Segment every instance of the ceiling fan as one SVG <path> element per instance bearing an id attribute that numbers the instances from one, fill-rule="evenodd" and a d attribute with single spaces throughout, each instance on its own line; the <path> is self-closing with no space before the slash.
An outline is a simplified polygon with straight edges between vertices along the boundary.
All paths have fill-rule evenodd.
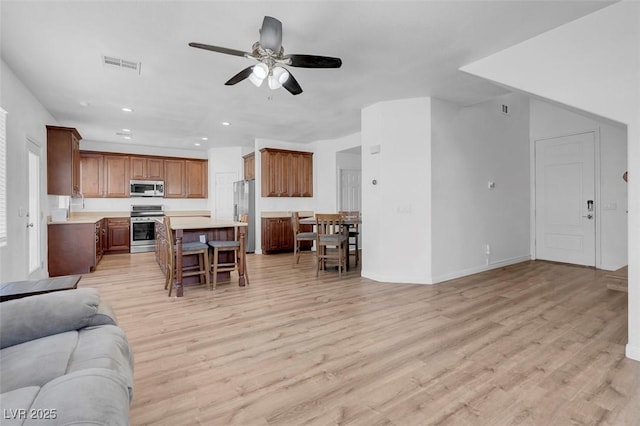
<path id="1" fill-rule="evenodd" d="M 301 94 L 303 90 L 291 73 L 281 65 L 306 68 L 341 68 L 342 62 L 340 58 L 301 54 L 284 54 L 284 49 L 282 45 L 282 24 L 278 19 L 265 15 L 260 32 L 260 40 L 255 42 L 250 53 L 243 51 L 199 43 L 191 42 L 189 46 L 225 54 L 244 57 L 256 60 L 258 63 L 244 69 L 227 81 L 224 85 L 234 85 L 248 78 L 258 88 L 266 78 L 270 88 L 275 89 L 283 87 L 294 95 Z"/>

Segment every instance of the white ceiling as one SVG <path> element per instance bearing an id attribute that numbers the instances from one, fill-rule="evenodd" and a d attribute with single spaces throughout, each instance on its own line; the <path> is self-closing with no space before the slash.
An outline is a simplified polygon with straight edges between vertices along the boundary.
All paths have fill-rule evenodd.
<path id="1" fill-rule="evenodd" d="M 76 127 L 86 141 L 96 141 L 190 149 L 237 145 L 252 146 L 255 138 L 302 142 L 330 139 L 360 131 L 360 109 L 382 100 L 432 96 L 470 105 L 506 93 L 503 89 L 457 70 L 464 65 L 607 6 L 611 1 L 388 1 L 123 1 L 1 1 L 1 57 L 61 125 Z M 252 60 L 187 47 L 189 42 L 201 42 L 250 52 L 265 14 L 282 20 L 284 53 L 311 54 L 342 58 L 342 69 L 289 68 L 305 92 L 295 97 L 283 89 L 272 91 L 264 85 L 258 89 L 247 80 L 230 87 L 223 83 L 240 70 L 253 64 Z M 141 63 L 141 73 L 102 65 L 103 55 Z M 129 142 L 116 134 L 124 128 L 131 129 L 133 137 Z M 123 106 L 134 108 L 132 113 L 121 112 Z"/>

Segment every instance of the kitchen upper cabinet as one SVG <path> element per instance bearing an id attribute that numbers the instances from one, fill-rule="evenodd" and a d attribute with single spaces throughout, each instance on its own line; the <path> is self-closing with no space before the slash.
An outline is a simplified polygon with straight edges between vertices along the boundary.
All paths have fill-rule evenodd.
<path id="1" fill-rule="evenodd" d="M 81 184 L 80 186 L 82 194 L 87 198 L 95 198 L 104 197 L 104 154 L 83 152 L 80 155 L 80 176 Z"/>
<path id="2" fill-rule="evenodd" d="M 261 157 L 262 197 L 313 197 L 313 153 L 297 151 L 292 151 L 268 148 L 263 148 L 261 151 Z"/>
<path id="3" fill-rule="evenodd" d="M 164 162 L 165 188 L 164 194 L 166 198 L 185 198 L 185 177 L 186 165 L 185 160 L 171 159 L 166 159 Z"/>
<path id="4" fill-rule="evenodd" d="M 72 128 L 53 126 L 46 126 L 47 130 L 47 193 L 53 195 L 61 195 L 78 196 L 80 192 L 80 148 L 79 143 L 82 138 L 76 129 Z"/>
<path id="5" fill-rule="evenodd" d="M 147 180 L 164 180 L 164 159 L 154 157 L 134 156 L 130 156 L 130 179 Z"/>
<path id="6" fill-rule="evenodd" d="M 253 152 L 243 156 L 244 162 L 244 180 L 255 180 L 255 153 Z"/>
<path id="7" fill-rule="evenodd" d="M 206 161 L 198 160 L 185 160 L 185 196 L 188 198 L 207 198 L 208 189 L 208 164 Z"/>
<path id="8" fill-rule="evenodd" d="M 114 155 L 104 155 L 105 185 L 105 197 L 129 198 L 130 182 L 130 175 L 129 170 L 130 162 L 128 156 Z"/>

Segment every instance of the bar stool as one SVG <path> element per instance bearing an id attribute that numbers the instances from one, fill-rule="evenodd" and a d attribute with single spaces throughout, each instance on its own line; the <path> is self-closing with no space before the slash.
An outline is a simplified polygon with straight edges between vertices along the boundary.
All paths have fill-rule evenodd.
<path id="1" fill-rule="evenodd" d="M 209 286 L 209 277 L 208 270 L 209 266 L 208 245 L 204 243 L 196 242 L 182 243 L 182 255 L 198 255 L 198 265 L 189 266 L 183 267 L 182 277 L 196 276 L 200 276 L 200 283 Z M 164 216 L 165 234 L 165 240 L 164 244 L 166 248 L 167 258 L 167 265 L 165 273 L 165 290 L 169 289 L 168 296 L 171 296 L 173 287 L 173 280 L 176 273 L 176 246 L 170 224 L 170 217 Z"/>
<path id="2" fill-rule="evenodd" d="M 211 268 L 211 273 L 213 277 L 210 289 L 212 290 L 217 288 L 217 276 L 219 272 L 225 272 L 238 271 L 241 259 L 240 256 L 244 256 L 244 253 L 240 253 L 240 242 L 235 240 L 214 240 L 208 241 L 208 245 L 213 249 Z M 220 253 L 233 252 L 233 261 L 220 262 Z M 244 223 L 248 222 L 248 215 L 241 215 L 239 221 Z M 248 283 L 248 276 L 246 273 L 246 264 L 245 267 L 245 279 L 247 285 Z"/>

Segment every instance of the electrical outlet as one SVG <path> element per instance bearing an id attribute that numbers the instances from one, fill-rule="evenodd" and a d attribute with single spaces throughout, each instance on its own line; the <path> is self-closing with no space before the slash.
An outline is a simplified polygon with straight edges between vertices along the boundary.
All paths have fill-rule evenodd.
<path id="1" fill-rule="evenodd" d="M 199 237 L 199 241 L 202 243 L 206 243 L 206 236 L 204 235 L 200 235 Z"/>

